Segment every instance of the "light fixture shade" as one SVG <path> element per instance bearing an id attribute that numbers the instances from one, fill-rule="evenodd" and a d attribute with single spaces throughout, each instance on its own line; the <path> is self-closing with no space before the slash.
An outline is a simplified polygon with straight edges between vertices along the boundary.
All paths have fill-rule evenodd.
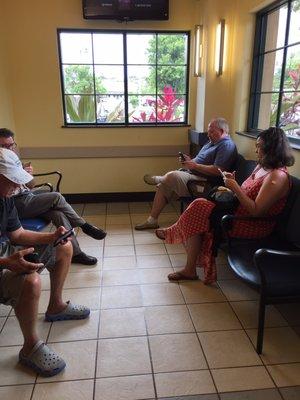
<path id="1" fill-rule="evenodd" d="M 215 58 L 215 68 L 217 76 L 220 76 L 223 72 L 224 53 L 225 35 L 225 19 L 221 19 L 218 25 L 217 24 L 216 35 Z"/>
<path id="2" fill-rule="evenodd" d="M 194 57 L 194 76 L 198 77 L 202 76 L 203 53 L 203 25 L 196 25 L 195 28 L 195 36 Z"/>

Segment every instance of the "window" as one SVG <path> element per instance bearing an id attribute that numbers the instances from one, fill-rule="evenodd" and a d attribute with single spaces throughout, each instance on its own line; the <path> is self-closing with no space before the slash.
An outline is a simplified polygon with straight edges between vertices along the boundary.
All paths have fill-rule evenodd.
<path id="1" fill-rule="evenodd" d="M 64 112 L 64 122 L 66 126 L 83 125 L 100 126 L 115 125 L 170 125 L 187 123 L 188 93 L 189 32 L 168 32 L 106 31 L 58 30 L 59 51 Z"/>
<path id="2" fill-rule="evenodd" d="M 300 144 L 300 0 L 286 0 L 284 1 L 277 1 L 257 14 L 256 29 L 250 101 L 248 124 L 248 131 L 254 130 L 265 129 L 270 126 L 282 127 L 291 141 L 298 145 Z"/>

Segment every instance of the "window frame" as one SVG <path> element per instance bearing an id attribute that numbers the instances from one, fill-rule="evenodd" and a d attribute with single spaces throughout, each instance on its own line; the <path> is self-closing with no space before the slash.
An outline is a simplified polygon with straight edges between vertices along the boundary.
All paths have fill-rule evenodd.
<path id="1" fill-rule="evenodd" d="M 276 126 L 279 126 L 281 108 L 284 84 L 284 76 L 286 67 L 287 53 L 290 47 L 300 44 L 300 41 L 288 45 L 288 38 L 290 29 L 291 7 L 293 0 L 278 0 L 259 11 L 256 15 L 255 33 L 252 63 L 251 83 L 250 87 L 249 102 L 247 125 L 247 134 L 256 137 L 261 130 L 257 127 L 260 107 L 260 100 L 261 94 L 265 92 L 261 90 L 264 64 L 264 55 L 274 52 L 274 49 L 265 51 L 265 43 L 268 24 L 267 15 L 286 5 L 288 7 L 284 42 L 283 46 L 276 48 L 275 52 L 283 50 L 282 69 L 280 80 L 280 85 L 278 91 L 273 91 L 270 93 L 278 93 L 278 103 L 276 121 Z M 286 135 L 294 148 L 300 148 L 300 139 Z"/>
<path id="2" fill-rule="evenodd" d="M 182 30 L 143 30 L 105 29 L 84 29 L 58 28 L 57 31 L 58 55 L 58 59 L 60 74 L 60 81 L 63 111 L 63 127 L 72 128 L 80 127 L 93 128 L 118 127 L 122 128 L 127 127 L 133 128 L 138 127 L 161 127 L 188 126 L 189 95 L 190 87 L 189 88 L 190 64 L 190 50 L 191 36 L 190 31 Z M 91 34 L 95 33 L 112 34 L 123 34 L 124 86 L 124 105 L 125 121 L 122 123 L 104 123 L 97 122 L 97 109 L 96 112 L 96 122 L 68 122 L 67 118 L 65 97 L 67 93 L 65 91 L 63 68 L 64 65 L 62 61 L 62 52 L 60 38 L 60 33 L 87 33 Z M 181 122 L 146 122 L 148 123 L 129 122 L 128 117 L 128 85 L 126 41 L 127 34 L 151 34 L 155 35 L 164 34 L 168 34 L 172 35 L 177 34 L 186 35 L 187 39 L 187 44 L 186 65 L 182 64 L 171 64 L 175 66 L 180 65 L 184 65 L 186 69 L 185 86 L 186 84 L 186 92 L 181 94 L 185 96 L 185 105 L 184 120 Z M 93 97 L 96 101 L 97 94 L 94 89 Z M 93 70 L 96 65 L 93 60 L 93 64 L 85 64 L 93 66 Z M 95 74 L 93 74 L 94 86 L 95 89 Z M 156 83 L 156 96 L 158 96 L 157 89 L 157 80 Z M 156 61 L 155 67 L 159 66 Z M 97 106 L 95 101 L 95 103 L 95 109 Z"/>

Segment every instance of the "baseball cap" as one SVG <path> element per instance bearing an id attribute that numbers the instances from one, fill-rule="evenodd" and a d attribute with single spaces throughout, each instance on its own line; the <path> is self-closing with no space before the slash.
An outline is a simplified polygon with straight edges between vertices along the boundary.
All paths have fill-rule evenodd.
<path id="1" fill-rule="evenodd" d="M 29 182 L 34 179 L 31 175 L 24 170 L 21 162 L 18 156 L 12 151 L 4 148 L 0 148 L 0 174 L 4 175 L 8 179 L 13 182 L 19 184 L 25 184 Z"/>

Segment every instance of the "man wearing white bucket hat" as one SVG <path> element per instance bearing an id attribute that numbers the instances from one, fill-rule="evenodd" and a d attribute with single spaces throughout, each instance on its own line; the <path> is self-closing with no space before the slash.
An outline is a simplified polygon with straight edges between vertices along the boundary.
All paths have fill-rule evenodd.
<path id="1" fill-rule="evenodd" d="M 89 317 L 90 311 L 86 306 L 75 305 L 70 302 L 64 302 L 62 298 L 62 290 L 72 257 L 72 247 L 69 241 L 61 237 L 67 230 L 61 226 L 53 233 L 42 233 L 24 230 L 21 225 L 11 196 L 19 186 L 27 183 L 32 180 L 32 176 L 24 170 L 20 161 L 16 154 L 11 150 L 0 148 L 0 303 L 13 307 L 24 337 L 24 343 L 19 355 L 19 361 L 43 376 L 54 376 L 66 367 L 65 361 L 39 339 L 36 329 L 38 306 L 41 290 L 41 284 L 39 272 L 45 267 L 49 270 L 51 285 L 49 304 L 45 316 L 46 321 L 52 321 L 76 319 L 83 319 Z M 52 246 L 56 240 L 60 244 L 56 247 Z"/>

